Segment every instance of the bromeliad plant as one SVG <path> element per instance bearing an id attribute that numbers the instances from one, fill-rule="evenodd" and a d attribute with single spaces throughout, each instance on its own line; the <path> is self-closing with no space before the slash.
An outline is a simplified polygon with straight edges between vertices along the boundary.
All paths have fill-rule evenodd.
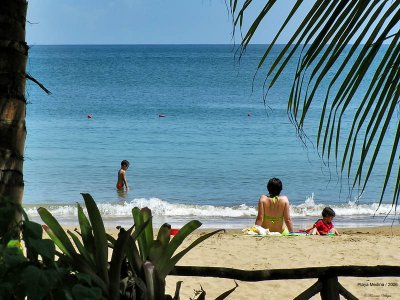
<path id="1" fill-rule="evenodd" d="M 113 239 L 114 249 L 110 263 L 108 261 L 108 236 L 105 231 L 104 224 L 97 206 L 92 197 L 88 194 L 83 194 L 83 196 L 88 213 L 88 219 L 85 214 L 82 207 L 78 204 L 78 217 L 80 228 L 80 237 L 75 233 L 67 229 L 67 234 L 57 220 L 52 215 L 49 211 L 42 207 L 38 209 L 39 215 L 45 223 L 43 227 L 47 233 L 61 251 L 57 253 L 62 264 L 68 265 L 79 272 L 88 275 L 90 279 L 101 291 L 101 299 L 120 299 L 120 276 L 122 263 L 124 259 L 124 252 L 128 241 L 133 229 L 133 226 L 128 230 L 120 230 L 117 240 Z"/>
<path id="2" fill-rule="evenodd" d="M 194 247 L 209 237 L 221 231 L 217 230 L 200 237 L 185 249 L 175 254 L 178 248 L 189 234 L 201 226 L 201 222 L 195 220 L 188 223 L 181 228 L 178 234 L 171 239 L 170 231 L 171 226 L 167 224 L 162 225 L 155 239 L 153 229 L 151 211 L 147 208 L 140 209 L 136 207 L 132 210 L 134 225 L 127 230 L 120 228 L 117 240 L 106 233 L 103 221 L 95 201 L 89 194 L 82 194 L 88 214 L 87 218 L 82 208 L 78 203 L 78 217 L 80 228 L 80 232 L 65 231 L 49 211 L 44 208 L 38 208 L 39 215 L 46 224 L 43 226 L 47 233 L 61 251 L 57 252 L 60 262 L 88 276 L 91 282 L 100 289 L 103 299 L 144 299 L 148 300 L 169 299 L 179 299 L 179 293 L 180 283 L 178 283 L 174 298 L 165 294 L 165 278 L 183 256 Z M 110 262 L 108 262 L 108 247 L 113 249 Z"/>
<path id="3" fill-rule="evenodd" d="M 160 228 L 156 239 L 155 240 L 151 220 L 151 210 L 147 208 L 140 209 L 136 207 L 132 210 L 134 221 L 136 226 L 144 227 L 144 230 L 137 235 L 137 247 L 132 237 L 129 242 L 130 246 L 127 250 L 128 261 L 134 273 L 146 283 L 147 291 L 147 299 L 164 299 L 165 291 L 165 278 L 183 256 L 196 246 L 213 235 L 224 230 L 217 230 L 200 237 L 183 250 L 176 254 L 175 253 L 178 248 L 189 234 L 201 226 L 201 221 L 193 220 L 184 225 L 172 239 L 170 234 L 171 226 L 168 224 L 163 224 Z M 179 283 L 178 285 L 175 298 L 179 294 Z"/>

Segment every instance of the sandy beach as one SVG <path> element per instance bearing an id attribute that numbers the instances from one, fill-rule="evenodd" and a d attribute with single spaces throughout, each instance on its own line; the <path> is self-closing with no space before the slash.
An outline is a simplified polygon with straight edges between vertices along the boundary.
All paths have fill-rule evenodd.
<path id="1" fill-rule="evenodd" d="M 388 265 L 397 266 L 400 261 L 398 254 L 400 246 L 400 226 L 391 227 L 362 228 L 341 230 L 342 235 L 333 237 L 313 236 L 281 237 L 257 237 L 245 236 L 239 231 L 229 231 L 212 237 L 192 250 L 177 265 L 210 266 L 228 267 L 246 270 L 279 269 L 331 266 L 358 265 L 363 266 Z M 228 299 L 292 299 L 316 282 L 316 278 L 303 280 L 283 280 L 256 282 L 237 282 L 239 286 L 236 290 Z M 373 278 L 341 277 L 338 281 L 354 295 L 360 299 L 400 299 L 400 278 L 387 277 Z M 200 289 L 200 284 L 207 293 L 207 299 L 213 299 L 225 291 L 235 286 L 234 281 L 229 279 L 167 276 L 167 289 L 172 295 L 177 281 L 182 279 L 181 299 L 188 299 L 194 295 L 194 289 Z M 193 241 L 200 233 L 195 233 L 188 238 L 187 242 Z M 321 299 L 317 295 L 314 299 Z"/>
<path id="2" fill-rule="evenodd" d="M 239 230 L 228 230 L 224 233 L 216 234 L 193 249 L 177 264 L 181 266 L 202 266 L 225 267 L 246 270 L 285 269 L 352 265 L 361 266 L 375 266 L 379 265 L 396 266 L 400 265 L 399 251 L 400 247 L 400 226 L 345 229 L 339 229 L 341 236 L 300 236 L 282 237 L 278 236 L 256 237 L 245 235 Z M 253 282 L 237 281 L 239 287 L 226 299 L 292 299 L 315 283 L 318 279 L 303 279 L 301 280 L 280 280 Z M 392 277 L 339 277 L 339 281 L 347 290 L 360 299 L 400 299 L 400 278 Z M 206 292 L 206 299 L 214 299 L 224 292 L 235 286 L 234 280 L 229 279 L 179 276 L 167 276 L 167 293 L 174 295 L 176 281 L 183 281 L 181 288 L 181 300 L 193 298 L 195 290 L 199 290 L 201 286 Z M 187 238 L 181 247 L 183 249 L 201 235 L 211 231 L 207 229 L 196 231 Z M 117 236 L 118 231 L 113 227 L 105 230 L 112 235 Z M 320 299 L 319 295 L 311 299 Z"/>

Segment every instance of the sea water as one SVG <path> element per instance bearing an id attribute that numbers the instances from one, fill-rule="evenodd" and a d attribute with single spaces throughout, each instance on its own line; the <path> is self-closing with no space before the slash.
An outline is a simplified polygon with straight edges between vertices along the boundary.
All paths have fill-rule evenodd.
<path id="1" fill-rule="evenodd" d="M 76 202 L 83 203 L 80 193 L 90 193 L 96 201 L 106 221 L 113 225 L 132 223 L 131 211 L 134 206 L 151 208 L 158 224 L 165 222 L 178 226 L 191 219 L 200 219 L 206 227 L 241 228 L 254 223 L 259 195 L 266 193 L 266 181 L 272 177 L 280 177 L 284 186 L 283 193 L 289 197 L 296 228 L 304 227 L 318 218 L 324 206 L 330 205 L 338 214 L 334 221 L 340 226 L 361 226 L 390 225 L 397 221 L 391 203 L 391 186 L 378 210 L 377 206 L 386 169 L 385 159 L 378 159 L 375 170 L 364 193 L 357 188 L 352 189 L 352 181 L 338 171 L 334 159 L 322 159 L 314 145 L 320 115 L 311 111 L 305 131 L 309 139 L 305 145 L 299 137 L 287 114 L 287 104 L 296 62 L 291 63 L 282 77 L 269 92 L 264 103 L 264 81 L 266 68 L 256 71 L 257 64 L 265 49 L 264 45 L 252 45 L 240 59 L 233 45 L 111 45 L 41 46 L 35 45 L 30 48 L 28 72 L 52 92 L 48 96 L 35 84 L 29 83 L 27 87 L 27 133 L 24 169 L 25 189 L 23 203 L 30 216 L 37 218 L 36 208 L 43 205 L 64 222 L 76 222 Z M 131 190 L 127 193 L 118 193 L 115 188 L 120 162 L 125 159 L 131 162 L 127 177 Z M 390 139 L 382 147 L 382 157 L 390 155 Z M 344 116 L 343 127 L 349 127 L 352 123 Z M 272 57 L 276 56 L 281 47 L 277 46 L 272 53 Z M 323 99 L 323 92 L 316 96 Z"/>

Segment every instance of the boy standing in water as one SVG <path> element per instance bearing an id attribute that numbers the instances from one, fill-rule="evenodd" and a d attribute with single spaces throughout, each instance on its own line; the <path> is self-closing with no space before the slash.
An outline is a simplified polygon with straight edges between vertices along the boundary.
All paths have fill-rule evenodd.
<path id="1" fill-rule="evenodd" d="M 123 190 L 124 186 L 125 186 L 127 192 L 129 190 L 129 186 L 126 177 L 126 172 L 129 167 L 130 163 L 126 160 L 123 160 L 121 163 L 121 167 L 119 171 L 118 172 L 118 180 L 116 186 L 117 190 Z"/>

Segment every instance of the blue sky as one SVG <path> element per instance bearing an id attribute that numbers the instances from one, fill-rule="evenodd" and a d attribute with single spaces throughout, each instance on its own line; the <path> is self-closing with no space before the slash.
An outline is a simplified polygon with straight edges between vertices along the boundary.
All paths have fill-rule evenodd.
<path id="1" fill-rule="evenodd" d="M 99 0 L 95 1 L 81 0 L 37 0 L 29 1 L 28 8 L 27 41 L 29 45 L 52 44 L 232 44 L 232 20 L 229 14 L 224 0 Z M 280 1 L 279 7 L 270 15 L 270 23 L 258 29 L 258 33 L 253 39 L 253 43 L 267 43 L 272 40 L 273 35 L 290 7 L 289 3 L 294 0 Z M 254 3 L 259 6 L 254 10 L 258 12 L 266 1 L 258 0 Z M 249 21 L 255 17 L 255 12 L 246 16 Z M 279 42 L 284 43 L 287 39 L 287 34 Z M 240 42 L 239 35 L 235 43 Z"/>

